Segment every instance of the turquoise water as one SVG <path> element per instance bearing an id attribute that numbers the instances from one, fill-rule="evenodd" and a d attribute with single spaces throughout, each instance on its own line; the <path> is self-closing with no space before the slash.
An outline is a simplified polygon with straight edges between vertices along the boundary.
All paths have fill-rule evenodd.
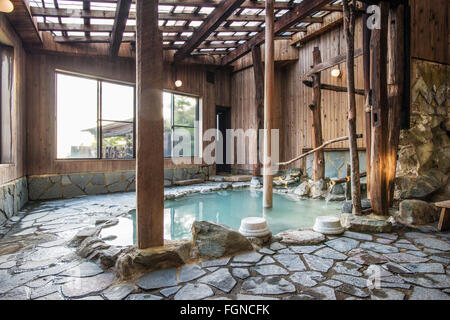
<path id="1" fill-rule="evenodd" d="M 164 220 L 164 229 L 165 239 L 191 238 L 191 227 L 193 222 L 203 220 L 227 225 L 238 231 L 242 219 L 246 217 L 255 216 L 266 218 L 270 229 L 273 234 L 290 229 L 295 229 L 303 227 L 312 227 L 317 216 L 326 215 L 336 215 L 340 212 L 341 204 L 334 202 L 327 202 L 323 200 L 300 200 L 294 196 L 273 194 L 273 209 L 262 209 L 262 192 L 251 190 L 240 190 L 236 191 L 221 191 L 202 194 L 194 194 L 175 200 L 165 201 Z M 125 217 L 121 217 L 118 225 L 102 230 L 102 237 L 114 234 L 117 238 L 108 242 L 117 245 L 127 245 L 134 244 L 136 235 L 135 224 L 135 211 L 133 210 Z"/>

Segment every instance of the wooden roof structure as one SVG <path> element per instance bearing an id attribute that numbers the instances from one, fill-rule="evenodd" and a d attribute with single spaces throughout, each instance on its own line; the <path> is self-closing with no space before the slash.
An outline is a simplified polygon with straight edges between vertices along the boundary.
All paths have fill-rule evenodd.
<path id="1" fill-rule="evenodd" d="M 158 9 L 159 17 L 159 25 L 163 38 L 163 46 L 165 50 L 174 50 L 177 58 L 200 55 L 213 55 L 220 58 L 223 65 L 227 65 L 250 51 L 252 47 L 264 42 L 265 1 L 261 0 L 160 0 Z M 11 16 L 12 23 L 19 28 L 27 18 L 34 28 L 36 35 L 46 32 L 52 35 L 55 42 L 68 44 L 93 43 L 109 43 L 110 55 L 117 56 L 121 43 L 128 42 L 133 45 L 135 41 L 136 9 L 135 0 L 27 0 L 14 0 L 18 13 Z M 275 32 L 277 38 L 290 39 L 299 32 L 307 36 L 309 26 L 318 25 L 314 32 L 317 33 L 326 16 L 337 11 L 342 11 L 342 0 L 276 0 L 275 5 Z M 27 34 L 27 41 L 39 41 L 39 36 L 30 39 L 30 27 L 23 32 Z M 23 13 L 18 17 L 19 12 Z"/>

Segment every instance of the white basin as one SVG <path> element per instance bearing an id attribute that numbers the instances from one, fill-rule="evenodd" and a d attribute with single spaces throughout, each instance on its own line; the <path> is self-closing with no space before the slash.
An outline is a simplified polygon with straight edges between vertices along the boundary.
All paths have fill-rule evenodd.
<path id="1" fill-rule="evenodd" d="M 313 229 L 315 231 L 323 234 L 332 235 L 340 234 L 344 232 L 344 228 L 342 226 L 339 218 L 334 216 L 320 216 L 316 218 L 315 223 Z"/>
<path id="2" fill-rule="evenodd" d="M 241 220 L 241 225 L 239 231 L 241 234 L 247 237 L 262 237 L 266 236 L 270 234 L 270 231 L 267 225 L 267 222 L 265 218 L 257 217 L 248 217 Z"/>

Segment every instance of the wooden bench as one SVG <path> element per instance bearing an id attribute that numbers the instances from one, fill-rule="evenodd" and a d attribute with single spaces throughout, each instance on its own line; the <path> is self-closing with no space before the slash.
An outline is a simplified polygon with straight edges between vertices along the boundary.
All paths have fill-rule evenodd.
<path id="1" fill-rule="evenodd" d="M 446 201 L 435 203 L 436 207 L 442 208 L 439 222 L 438 226 L 438 230 L 441 231 L 448 230 L 450 227 L 450 199 Z"/>

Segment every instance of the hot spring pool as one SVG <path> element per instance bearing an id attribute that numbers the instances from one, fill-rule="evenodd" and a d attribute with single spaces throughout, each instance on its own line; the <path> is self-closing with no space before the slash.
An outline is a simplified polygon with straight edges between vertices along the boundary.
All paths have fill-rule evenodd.
<path id="1" fill-rule="evenodd" d="M 202 194 L 194 194 L 175 200 L 166 200 L 164 212 L 164 233 L 165 239 L 179 239 L 191 237 L 191 225 L 196 220 L 204 220 L 224 224 L 238 231 L 241 219 L 251 216 L 265 217 L 273 234 L 290 229 L 305 227 L 312 227 L 317 216 L 326 215 L 337 215 L 340 211 L 342 205 L 338 202 L 327 202 L 323 200 L 300 200 L 293 196 L 278 194 L 273 194 L 273 209 L 262 209 L 262 192 L 253 190 L 238 190 L 236 191 L 221 191 Z M 136 235 L 135 220 L 135 210 L 132 210 L 127 216 L 119 218 L 119 225 L 103 229 L 101 237 L 116 236 L 113 240 L 107 242 L 114 245 L 128 245 L 135 244 Z"/>

